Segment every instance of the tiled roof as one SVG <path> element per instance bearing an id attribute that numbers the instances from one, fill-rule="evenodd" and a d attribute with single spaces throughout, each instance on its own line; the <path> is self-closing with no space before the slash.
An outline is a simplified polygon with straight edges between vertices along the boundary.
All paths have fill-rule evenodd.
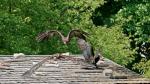
<path id="1" fill-rule="evenodd" d="M 26 77 L 22 76 L 26 71 L 30 70 L 30 68 L 34 65 L 39 62 L 47 56 L 38 55 L 40 56 L 28 56 L 22 59 L 26 59 L 24 60 L 10 62 L 9 61 L 13 57 L 3 57 L 5 56 L 0 57 L 0 62 L 8 62 L 7 67 L 9 69 L 0 69 L 0 84 L 103 84 L 130 83 L 150 83 L 150 80 L 144 78 L 138 74 L 117 64 L 105 58 L 104 61 L 104 63 L 99 64 L 99 68 L 98 69 L 94 68 L 89 68 L 89 67 L 89 65 L 84 62 L 81 61 L 83 61 L 82 56 L 70 56 L 66 56 L 66 58 L 56 59 L 51 59 L 42 64 L 30 77 Z M 76 60 L 71 60 L 74 59 Z M 88 67 L 88 68 L 84 68 L 87 67 Z M 110 75 L 111 73 L 111 77 Z"/>

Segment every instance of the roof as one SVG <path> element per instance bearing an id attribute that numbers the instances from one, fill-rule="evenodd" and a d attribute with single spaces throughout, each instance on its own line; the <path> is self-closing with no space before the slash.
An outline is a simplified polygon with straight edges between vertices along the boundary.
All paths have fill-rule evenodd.
<path id="1" fill-rule="evenodd" d="M 23 59 L 27 59 L 26 60 L 18 61 L 14 61 L 10 62 L 7 60 L 12 60 L 12 57 L 8 56 L 7 57 L 1 56 L 0 59 L 1 63 L 3 61 L 10 63 L 8 67 L 10 69 L 0 69 L 0 84 L 100 84 L 105 83 L 103 84 L 126 83 L 150 83 L 150 80 L 145 78 L 144 78 L 138 74 L 115 63 L 110 60 L 105 58 L 104 61 L 104 63 L 99 64 L 99 68 L 98 69 L 94 68 L 85 68 L 86 62 L 85 64 L 81 62 L 83 60 L 82 56 L 69 56 L 72 58 L 82 59 L 80 60 L 76 60 L 74 61 L 70 59 L 60 59 L 58 60 L 54 59 L 48 60 L 39 67 L 30 77 L 26 77 L 22 76 L 26 71 L 30 70 L 30 68 L 40 61 L 46 57 L 47 56 L 41 55 L 37 55 L 39 56 L 28 56 Z M 109 75 L 110 73 L 111 75 L 111 76 Z"/>

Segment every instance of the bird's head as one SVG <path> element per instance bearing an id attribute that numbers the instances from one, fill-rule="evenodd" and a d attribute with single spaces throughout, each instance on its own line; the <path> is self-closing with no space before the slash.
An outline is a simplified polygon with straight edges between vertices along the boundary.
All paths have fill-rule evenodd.
<path id="1" fill-rule="evenodd" d="M 69 41 L 69 39 L 65 37 L 65 38 L 62 39 L 64 44 L 67 44 Z"/>

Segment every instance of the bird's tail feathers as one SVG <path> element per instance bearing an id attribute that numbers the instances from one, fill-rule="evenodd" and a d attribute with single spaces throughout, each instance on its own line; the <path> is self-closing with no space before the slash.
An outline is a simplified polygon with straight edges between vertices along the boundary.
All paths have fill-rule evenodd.
<path id="1" fill-rule="evenodd" d="M 96 50 L 94 57 L 93 63 L 96 64 L 98 61 L 103 59 L 102 55 L 101 55 L 99 50 Z"/>

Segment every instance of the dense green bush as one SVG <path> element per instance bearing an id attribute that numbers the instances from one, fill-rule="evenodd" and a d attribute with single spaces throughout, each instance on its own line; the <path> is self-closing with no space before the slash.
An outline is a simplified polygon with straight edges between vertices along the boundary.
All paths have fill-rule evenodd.
<path id="1" fill-rule="evenodd" d="M 92 17 L 92 19 L 95 25 L 98 26 L 105 26 L 108 28 L 113 28 L 114 24 L 117 27 L 119 27 L 125 35 L 129 38 L 130 42 L 127 43 L 127 45 L 130 45 L 130 49 L 128 53 L 132 52 L 131 59 L 132 59 L 131 61 L 129 56 L 129 58 L 126 58 L 130 60 L 126 62 L 128 63 L 124 63 L 123 65 L 125 65 L 129 68 L 138 72 L 145 75 L 145 76 L 150 77 L 149 72 L 150 72 L 149 68 L 150 68 L 149 64 L 150 54 L 150 27 L 149 29 L 150 23 L 150 4 L 149 0 L 109 0 L 105 0 L 108 2 L 104 4 L 104 5 L 97 8 L 96 9 Z M 123 63 L 117 61 L 121 60 L 126 59 L 124 58 L 123 58 L 126 54 L 128 57 L 127 52 L 124 56 L 120 55 L 121 57 L 121 59 L 117 59 L 117 57 L 114 58 L 115 61 L 121 64 Z M 117 53 L 118 55 L 120 49 L 122 53 L 123 52 L 120 46 L 113 44 L 115 42 L 112 42 L 111 45 L 115 45 L 114 46 L 114 53 L 116 49 L 115 48 L 116 47 L 120 48 Z M 101 40 L 102 41 L 96 44 L 99 45 L 105 45 L 108 49 L 108 43 L 106 46 L 107 41 L 103 42 L 105 43 L 100 43 L 104 41 Z M 106 57 L 108 53 L 111 51 L 113 51 L 111 48 L 107 54 L 106 55 L 104 50 L 103 54 L 104 53 Z M 111 52 L 111 54 L 109 58 L 112 58 L 113 53 Z M 143 58 L 142 59 L 142 55 L 145 55 L 146 58 Z M 112 36 L 111 39 L 113 40 L 114 35 L 110 35 Z M 103 50 L 106 49 L 102 46 L 101 46 Z M 149 45 L 144 45 L 145 43 Z M 107 38 L 108 38 L 108 36 L 104 37 Z M 106 12 L 106 8 L 108 12 Z M 110 29 L 106 29 L 107 31 Z M 105 33 L 101 35 L 105 35 Z M 96 39 L 99 39 L 100 38 L 100 37 Z M 111 42 L 111 40 L 109 41 Z M 144 59 L 144 61 L 142 60 Z M 116 4 L 117 3 L 119 4 Z M 119 40 L 118 41 L 119 43 Z M 115 60 L 116 59 L 118 60 Z"/>
<path id="2" fill-rule="evenodd" d="M 120 27 L 116 26 L 111 27 L 113 28 L 99 27 L 98 28 L 100 29 L 95 29 L 94 32 L 95 30 L 94 34 L 91 35 L 91 40 L 90 40 L 93 44 L 96 47 L 94 48 L 100 49 L 100 50 L 104 56 L 124 66 L 133 61 L 131 60 L 134 60 L 133 54 L 134 52 L 134 50 L 131 50 L 130 46 L 130 42 L 129 38 L 124 35 L 121 30 Z"/>
<path id="3" fill-rule="evenodd" d="M 53 38 L 48 41 L 45 41 L 38 43 L 35 41 L 35 37 L 41 32 L 43 32 L 47 30 L 56 29 L 60 31 L 66 35 L 71 29 L 85 29 L 90 28 L 92 21 L 93 20 L 90 20 L 91 15 L 95 8 L 101 4 L 103 4 L 99 2 L 102 0 L 88 1 L 81 0 L 79 1 L 53 0 L 20 0 L 15 0 L 17 1 L 9 0 L 1 0 L 0 3 L 0 24 L 1 24 L 0 28 L 0 32 L 2 32 L 0 36 L 1 43 L 3 43 L 0 48 L 1 51 L 0 54 L 12 54 L 16 52 L 23 52 L 26 54 L 50 54 L 58 52 L 65 52 L 69 51 L 73 53 L 79 53 L 75 40 L 73 41 L 68 45 L 63 45 L 61 41 L 56 38 Z"/>
<path id="4" fill-rule="evenodd" d="M 120 10 L 116 15 L 115 20 L 117 24 L 121 25 L 124 35 L 125 34 L 130 38 L 131 42 L 130 44 L 132 49 L 134 49 L 137 51 L 134 54 L 135 60 L 129 65 L 133 65 L 134 66 L 129 68 L 131 68 L 142 74 L 146 74 L 145 75 L 150 77 L 149 73 L 150 71 L 150 65 L 149 61 L 150 51 L 150 45 L 141 46 L 145 43 L 150 43 L 150 27 L 149 29 L 150 23 L 150 3 L 147 1 L 136 1 L 138 2 L 129 3 Z M 146 55 L 145 56 L 147 60 L 143 60 L 142 55 Z"/>

